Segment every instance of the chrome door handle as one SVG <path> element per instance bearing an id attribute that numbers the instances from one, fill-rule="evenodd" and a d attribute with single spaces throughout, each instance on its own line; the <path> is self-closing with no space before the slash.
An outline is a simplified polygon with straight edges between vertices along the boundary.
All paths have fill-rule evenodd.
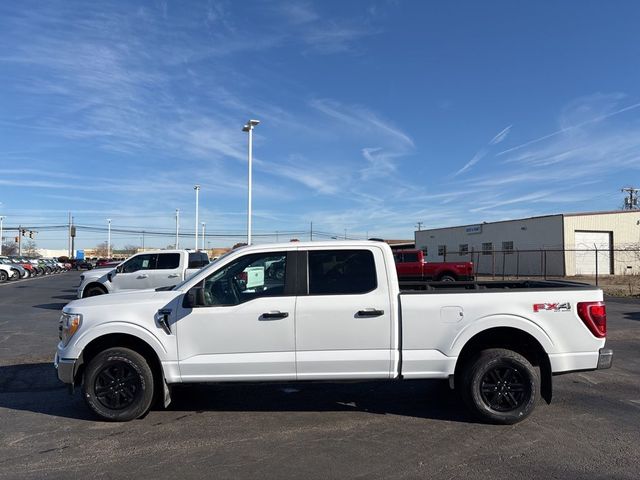
<path id="1" fill-rule="evenodd" d="M 168 275 L 168 278 L 176 278 L 180 276 L 179 274 L 172 274 Z"/>
<path id="2" fill-rule="evenodd" d="M 148 278 L 148 275 L 146 274 L 142 274 L 136 277 L 138 279 L 143 279 Z"/>
<path id="3" fill-rule="evenodd" d="M 367 308 L 363 310 L 359 310 L 356 314 L 356 317 L 376 317 L 384 315 L 384 310 L 380 310 L 372 308 Z"/>
<path id="4" fill-rule="evenodd" d="M 273 311 L 269 311 L 271 312 L 266 312 L 261 315 L 260 318 L 262 320 L 273 320 L 287 318 L 289 314 L 287 312 Z"/>

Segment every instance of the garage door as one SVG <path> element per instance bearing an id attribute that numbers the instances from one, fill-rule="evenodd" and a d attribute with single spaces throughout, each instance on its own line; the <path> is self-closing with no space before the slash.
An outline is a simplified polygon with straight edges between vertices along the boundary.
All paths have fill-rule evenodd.
<path id="1" fill-rule="evenodd" d="M 612 232 L 575 231 L 575 246 L 576 250 L 575 254 L 576 272 L 577 275 L 592 275 L 596 273 L 596 247 L 597 249 L 597 270 L 599 274 L 611 274 L 611 260 L 612 256 L 611 247 L 611 242 Z"/>

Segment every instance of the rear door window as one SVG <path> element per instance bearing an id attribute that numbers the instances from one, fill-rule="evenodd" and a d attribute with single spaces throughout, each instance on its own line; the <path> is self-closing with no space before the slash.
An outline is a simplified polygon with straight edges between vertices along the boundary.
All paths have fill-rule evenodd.
<path id="1" fill-rule="evenodd" d="M 418 262 L 418 253 L 416 252 L 405 252 L 404 255 L 404 261 L 407 262 Z"/>
<path id="2" fill-rule="evenodd" d="M 162 253 L 158 255 L 157 267 L 155 268 L 159 270 L 166 269 L 175 269 L 179 268 L 180 264 L 180 253 Z"/>
<path id="3" fill-rule="evenodd" d="M 308 251 L 308 260 L 309 295 L 318 295 L 362 294 L 375 290 L 377 286 L 377 281 L 374 257 L 370 250 L 324 250 L 322 251 Z"/>

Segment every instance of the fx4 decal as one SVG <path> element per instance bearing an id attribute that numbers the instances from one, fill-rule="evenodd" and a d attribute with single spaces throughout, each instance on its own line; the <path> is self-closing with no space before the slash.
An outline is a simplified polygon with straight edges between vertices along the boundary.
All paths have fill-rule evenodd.
<path id="1" fill-rule="evenodd" d="M 533 311 L 536 312 L 545 311 L 560 312 L 571 311 L 571 307 L 570 303 L 567 302 L 563 303 L 545 303 L 533 304 Z"/>

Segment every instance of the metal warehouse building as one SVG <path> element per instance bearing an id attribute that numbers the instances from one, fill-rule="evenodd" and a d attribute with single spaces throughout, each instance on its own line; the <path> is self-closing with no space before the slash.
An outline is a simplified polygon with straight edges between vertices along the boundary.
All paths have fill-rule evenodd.
<path id="1" fill-rule="evenodd" d="M 426 251 L 427 261 L 473 261 L 478 274 L 518 276 L 525 275 L 565 276 L 603 274 L 640 274 L 640 210 L 560 214 L 470 225 L 415 231 L 416 248 Z"/>

